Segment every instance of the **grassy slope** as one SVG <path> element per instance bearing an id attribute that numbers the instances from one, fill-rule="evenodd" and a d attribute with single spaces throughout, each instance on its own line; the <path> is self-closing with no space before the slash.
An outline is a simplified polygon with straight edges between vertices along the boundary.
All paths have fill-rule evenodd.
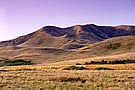
<path id="1" fill-rule="evenodd" d="M 126 36 L 122 37 L 118 37 L 110 39 L 108 39 L 104 41 L 89 45 L 86 46 L 80 49 L 79 49 L 72 51 L 68 51 L 59 49 L 49 48 L 19 48 L 19 49 L 11 47 L 0 48 L 0 58 L 21 59 L 33 60 L 34 62 L 41 63 L 45 62 L 46 63 L 62 61 L 64 61 L 63 64 L 69 62 L 69 63 L 80 62 L 91 60 L 100 60 L 105 59 L 109 60 L 109 59 L 113 60 L 118 59 L 127 59 L 129 58 L 134 59 L 135 57 L 135 36 Z"/>

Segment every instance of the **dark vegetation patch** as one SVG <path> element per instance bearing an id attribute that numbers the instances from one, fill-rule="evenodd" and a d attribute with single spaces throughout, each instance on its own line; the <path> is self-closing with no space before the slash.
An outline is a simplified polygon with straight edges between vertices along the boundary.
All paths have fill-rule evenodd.
<path id="1" fill-rule="evenodd" d="M 13 66 L 26 65 L 30 65 L 34 64 L 30 61 L 20 59 L 18 60 L 6 60 L 0 61 L 0 66 Z"/>
<path id="2" fill-rule="evenodd" d="M 82 66 L 81 67 L 77 66 L 70 66 L 62 69 L 65 70 L 84 70 L 89 69 Z"/>
<path id="3" fill-rule="evenodd" d="M 112 43 L 108 45 L 107 48 L 107 49 L 111 49 L 112 50 L 117 49 L 121 47 L 121 44 L 120 43 L 116 43 L 112 44 Z"/>
<path id="4" fill-rule="evenodd" d="M 81 63 L 76 63 L 76 65 L 81 65 Z"/>
<path id="5" fill-rule="evenodd" d="M 115 70 L 111 68 L 102 67 L 98 67 L 94 70 Z"/>
<path id="6" fill-rule="evenodd" d="M 0 70 L 0 72 L 6 72 L 10 70 L 8 70 Z"/>
<path id="7" fill-rule="evenodd" d="M 115 60 L 111 61 L 107 60 L 98 61 L 94 61 L 86 62 L 85 65 L 94 64 L 128 64 L 135 63 L 135 60 L 125 59 L 127 60 Z"/>

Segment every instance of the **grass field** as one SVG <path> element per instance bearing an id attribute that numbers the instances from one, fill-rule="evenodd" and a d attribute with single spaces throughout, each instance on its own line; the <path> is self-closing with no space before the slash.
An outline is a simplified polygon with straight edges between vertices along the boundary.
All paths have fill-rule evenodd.
<path id="1" fill-rule="evenodd" d="M 92 65 L 80 66 L 88 69 L 86 70 L 61 70 L 66 67 L 71 67 L 69 66 L 25 66 L 12 66 L 0 67 L 0 90 L 135 90 L 135 72 L 134 67 L 135 69 L 135 64 L 127 64 L 123 65 Z M 102 67 L 114 69 L 115 70 L 97 70 L 95 69 L 100 67 Z M 77 65 L 76 67 L 81 67 Z"/>

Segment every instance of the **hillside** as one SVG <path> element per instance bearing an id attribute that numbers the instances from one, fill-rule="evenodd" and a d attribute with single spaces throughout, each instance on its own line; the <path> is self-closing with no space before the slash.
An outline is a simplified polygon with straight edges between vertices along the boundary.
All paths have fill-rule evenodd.
<path id="1" fill-rule="evenodd" d="M 30 47 L 49 47 L 58 48 L 62 47 L 66 45 L 66 46 L 71 44 L 71 45 L 75 44 L 80 44 L 80 47 L 83 44 L 88 44 L 98 42 L 107 39 L 115 37 L 122 36 L 135 35 L 135 28 L 134 26 L 122 25 L 114 27 L 108 26 L 98 26 L 93 24 L 89 24 L 87 25 L 77 25 L 65 28 L 61 28 L 53 26 L 46 26 L 34 32 L 27 35 L 21 36 L 15 39 L 7 41 L 0 42 L 0 46 L 13 46 Z"/>
<path id="2" fill-rule="evenodd" d="M 12 59 L 19 59 L 32 60 L 33 62 L 40 63 L 48 63 L 69 60 L 76 60 L 77 62 L 79 61 L 75 59 L 80 59 L 81 61 L 81 62 L 86 59 L 87 62 L 87 60 L 91 60 L 91 58 L 93 58 L 103 60 L 101 59 L 108 57 L 111 59 L 134 58 L 135 58 L 135 36 L 126 36 L 122 37 L 118 37 L 110 39 L 108 39 L 104 41 L 89 45 L 86 46 L 82 48 L 74 50 L 70 51 L 72 50 L 55 49 L 53 48 L 34 48 L 14 47 L 14 48 L 9 46 L 7 47 L 1 47 L 0 50 L 0 58 L 5 59 L 5 58 Z"/>
<path id="3" fill-rule="evenodd" d="M 121 60 L 130 59 L 134 60 L 135 58 L 135 36 L 124 36 L 120 37 L 117 37 L 109 39 L 103 41 L 88 45 L 84 47 L 80 48 L 76 50 L 76 54 L 73 55 L 75 56 L 71 56 L 75 58 L 72 59 L 58 62 L 51 64 L 54 65 L 70 65 L 78 63 L 82 63 L 83 64 L 87 62 L 97 60 L 95 61 L 99 60 L 97 61 L 104 60 Z M 78 56 L 78 57 L 76 60 L 75 57 Z"/>
<path id="4" fill-rule="evenodd" d="M 80 59 L 82 61 L 87 58 L 89 58 L 88 61 L 91 58 L 106 57 L 112 57 L 111 59 L 131 58 L 135 58 L 135 32 L 135 28 L 134 26 L 122 25 L 114 27 L 110 26 L 98 26 L 93 24 L 90 24 L 86 25 L 77 25 L 65 28 L 61 28 L 53 26 L 46 26 L 34 32 L 27 35 L 21 36 L 15 39 L 7 41 L 0 42 L 0 59 L 21 59 L 30 60 L 36 63 L 49 63 L 61 61 L 77 60 Z M 99 58 L 102 59 L 104 58 Z"/>

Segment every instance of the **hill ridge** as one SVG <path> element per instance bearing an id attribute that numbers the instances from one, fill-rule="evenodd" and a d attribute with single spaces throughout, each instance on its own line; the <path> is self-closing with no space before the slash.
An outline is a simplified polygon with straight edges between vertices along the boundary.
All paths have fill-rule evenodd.
<path id="1" fill-rule="evenodd" d="M 0 42 L 0 46 L 13 46 L 30 47 L 50 47 L 48 46 L 55 48 L 62 47 L 60 46 L 68 45 L 72 47 L 73 44 L 75 49 L 76 48 L 75 45 L 81 45 L 90 44 L 102 41 L 106 39 L 123 36 L 135 35 L 135 26 L 126 25 L 112 26 L 100 26 L 93 24 L 87 24 L 85 25 L 75 25 L 70 27 L 62 28 L 54 26 L 47 26 L 43 27 L 36 31 L 26 35 L 18 37 L 14 39 L 8 41 L 4 41 Z"/>

